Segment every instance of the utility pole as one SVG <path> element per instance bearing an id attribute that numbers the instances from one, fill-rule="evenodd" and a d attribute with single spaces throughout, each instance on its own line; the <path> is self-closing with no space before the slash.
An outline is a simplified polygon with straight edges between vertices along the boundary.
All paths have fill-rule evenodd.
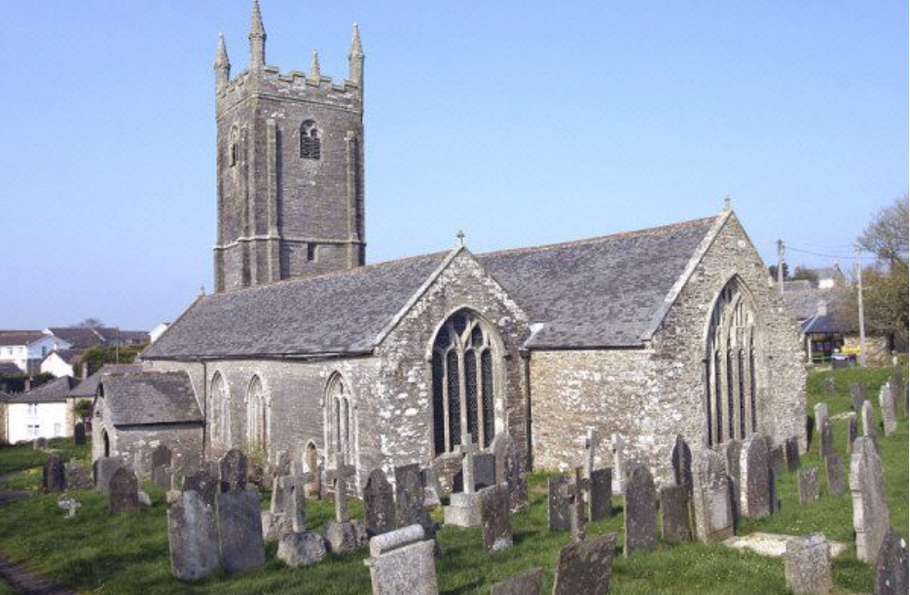
<path id="1" fill-rule="evenodd" d="M 784 283 L 783 267 L 784 245 L 782 240 L 777 240 L 777 252 L 778 256 L 777 265 L 777 279 L 780 293 L 783 294 L 784 290 L 783 281 Z"/>
<path id="2" fill-rule="evenodd" d="M 860 341 L 860 365 L 866 367 L 866 347 L 864 321 L 863 288 L 862 273 L 862 264 L 860 254 L 860 247 L 855 248 L 856 255 L 858 306 L 858 314 Z"/>

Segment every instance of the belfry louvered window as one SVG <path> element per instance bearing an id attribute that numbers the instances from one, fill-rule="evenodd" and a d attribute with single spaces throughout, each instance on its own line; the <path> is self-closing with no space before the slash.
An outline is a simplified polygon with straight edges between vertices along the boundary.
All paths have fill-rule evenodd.
<path id="1" fill-rule="evenodd" d="M 450 317 L 438 332 L 434 342 L 431 368 L 432 376 L 434 423 L 434 444 L 436 455 L 451 451 L 462 443 L 462 433 L 470 433 L 474 441 L 483 447 L 488 447 L 495 433 L 495 378 L 493 346 L 489 332 L 475 315 L 467 311 L 461 311 Z"/>
<path id="2" fill-rule="evenodd" d="M 307 120 L 302 123 L 300 130 L 300 158 L 318 160 L 321 158 L 321 141 L 319 129 L 313 120 Z"/>

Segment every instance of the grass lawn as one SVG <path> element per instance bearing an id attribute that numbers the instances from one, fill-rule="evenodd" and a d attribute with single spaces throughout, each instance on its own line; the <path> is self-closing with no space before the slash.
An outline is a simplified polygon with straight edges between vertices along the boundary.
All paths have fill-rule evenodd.
<path id="1" fill-rule="evenodd" d="M 370 593 L 369 570 L 362 564 L 366 551 L 341 557 L 331 556 L 314 567 L 292 570 L 275 559 L 276 544 L 267 544 L 267 567 L 232 579 L 219 574 L 202 583 L 187 585 L 174 580 L 170 575 L 164 497 L 163 491 L 147 487 L 155 503 L 151 508 L 118 517 L 108 517 L 106 499 L 90 490 L 75 494 L 82 505 L 75 519 L 65 519 L 53 496 L 39 496 L 0 507 L 0 551 L 16 560 L 28 560 L 34 569 L 58 581 L 89 593 L 129 593 L 156 594 L 209 593 L 221 595 L 265 593 L 357 594 Z M 781 560 L 730 550 L 722 545 L 661 545 L 656 552 L 617 559 L 610 593 L 631 594 L 699 594 L 786 593 Z M 569 541 L 569 534 L 547 532 L 546 475 L 536 474 L 531 477 L 531 508 L 512 517 L 516 546 L 493 555 L 483 553 L 480 529 L 442 528 L 437 535 L 444 556 L 436 562 L 440 592 L 450 595 L 487 594 L 493 583 L 539 565 L 547 571 L 547 593 L 552 589 L 553 571 L 559 549 Z M 815 504 L 800 506 L 797 499 L 795 474 L 783 474 L 777 485 L 784 507 L 778 515 L 761 521 L 743 521 L 739 533 L 759 531 L 798 534 L 822 532 L 830 538 L 851 543 L 851 549 L 833 562 L 837 593 L 870 593 L 872 588 L 873 569 L 854 560 L 851 495 L 825 496 Z M 881 442 L 892 521 L 899 532 L 908 537 L 908 420 L 900 419 L 898 432 Z M 878 388 L 888 375 L 887 369 L 837 370 L 837 395 L 824 397 L 823 379 L 827 372 L 810 375 L 808 410 L 823 397 L 832 416 L 850 409 L 849 381 L 865 382 L 868 396 L 877 402 Z M 0 468 L 8 472 L 40 464 L 44 456 L 19 446 L 0 450 Z M 321 531 L 334 512 L 330 501 L 307 501 L 309 526 Z M 618 544 L 622 544 L 622 519 L 620 510 L 612 519 L 589 525 L 589 534 L 618 532 Z M 40 468 L 13 476 L 14 485 L 36 489 L 40 480 Z M 835 444 L 846 465 L 846 421 L 834 420 Z M 824 492 L 824 470 L 813 443 L 802 461 L 803 467 L 819 465 Z M 67 455 L 88 456 L 67 446 Z M 362 515 L 356 503 L 352 508 L 355 517 Z M 622 499 L 617 497 L 613 504 L 619 508 Z"/>

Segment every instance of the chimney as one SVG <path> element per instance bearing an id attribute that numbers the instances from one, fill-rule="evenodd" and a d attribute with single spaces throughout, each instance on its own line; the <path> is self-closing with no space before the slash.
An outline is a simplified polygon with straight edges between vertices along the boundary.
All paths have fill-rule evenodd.
<path id="1" fill-rule="evenodd" d="M 89 375 L 89 366 L 87 361 L 83 364 L 81 372 L 81 376 L 83 380 L 87 379 Z"/>
<path id="2" fill-rule="evenodd" d="M 31 390 L 31 378 L 25 378 L 24 381 L 24 392 L 27 392 Z"/>

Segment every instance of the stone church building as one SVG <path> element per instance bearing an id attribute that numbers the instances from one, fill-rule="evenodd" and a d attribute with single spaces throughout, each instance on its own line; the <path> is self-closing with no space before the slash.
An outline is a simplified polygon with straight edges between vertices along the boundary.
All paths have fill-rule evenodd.
<path id="1" fill-rule="evenodd" d="M 363 89 L 364 55 L 355 25 L 347 80 L 335 82 L 321 74 L 316 56 L 308 73 L 281 73 L 265 61 L 265 31 L 255 2 L 248 69 L 233 78 L 224 41 L 219 39 L 216 63 L 218 227 L 214 257 L 216 293 L 199 297 L 143 355 L 144 375 L 182 374 L 192 388 L 202 421 L 197 440 L 179 439 L 191 458 L 212 458 L 236 445 L 274 461 L 284 451 L 311 469 L 333 469 L 337 457 L 357 468 L 361 487 L 371 469 L 413 463 L 436 466 L 444 482 L 460 459 L 459 447 L 466 433 L 486 449 L 497 432 L 509 432 L 534 468 L 563 468 L 581 463 L 583 438 L 589 428 L 621 438 L 624 458 L 648 463 L 661 483 L 671 478 L 670 457 L 676 435 L 683 435 L 694 448 L 715 446 L 759 431 L 776 443 L 796 435 L 805 449 L 805 380 L 797 324 L 775 290 L 764 263 L 729 205 L 719 215 L 655 228 L 552 245 L 474 255 L 460 237 L 451 250 L 365 266 Z M 168 438 L 160 432 L 145 441 L 131 441 L 134 458 Z M 122 380 L 103 396 L 109 401 L 125 399 L 130 383 Z M 174 420 L 185 424 L 195 410 L 182 399 Z M 597 452 L 601 465 L 614 463 L 606 443 Z M 116 428 L 103 426 L 116 443 Z M 156 428 L 168 427 L 159 414 Z"/>

